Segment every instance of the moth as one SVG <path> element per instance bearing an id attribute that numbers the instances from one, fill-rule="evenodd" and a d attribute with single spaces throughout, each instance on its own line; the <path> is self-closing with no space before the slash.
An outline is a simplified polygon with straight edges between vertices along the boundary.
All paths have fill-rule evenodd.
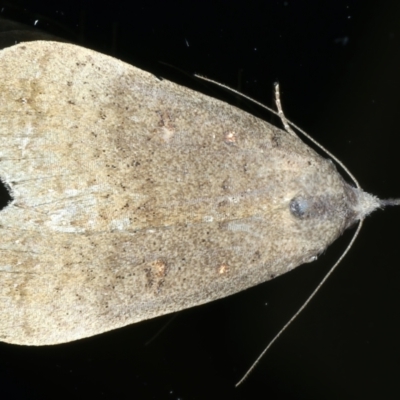
<path id="1" fill-rule="evenodd" d="M 77 340 L 140 321 L 219 299 L 273 278 L 316 259 L 344 230 L 384 204 L 378 198 L 346 183 L 331 161 L 320 156 L 294 134 L 280 129 L 233 106 L 165 80 L 113 58 L 76 45 L 47 41 L 20 43 L 0 52 L 0 113 L 0 177 L 12 199 L 0 212 L 0 341 L 25 345 L 49 345 Z"/>

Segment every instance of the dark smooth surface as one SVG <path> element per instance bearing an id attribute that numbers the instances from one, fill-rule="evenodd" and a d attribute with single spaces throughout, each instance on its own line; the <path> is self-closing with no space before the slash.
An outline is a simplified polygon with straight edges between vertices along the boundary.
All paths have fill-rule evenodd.
<path id="1" fill-rule="evenodd" d="M 400 220 L 400 209 L 389 209 L 384 212 L 378 211 L 368 219 L 353 249 L 307 309 L 274 346 L 242 387 L 235 389 L 234 385 L 268 342 L 298 308 L 338 257 L 350 239 L 348 232 L 319 259 L 275 280 L 226 299 L 180 313 L 163 334 L 147 346 L 143 346 L 171 317 L 164 317 L 70 344 L 38 348 L 31 348 L 0 344 L 0 373 L 1 399 L 77 398 L 160 399 L 341 399 L 398 398 L 400 363 L 399 289 L 400 284 L 398 227 Z M 288 118 L 303 128 L 343 161 L 357 178 L 364 189 L 381 197 L 400 197 L 398 157 L 399 139 L 398 116 L 400 80 L 400 3 L 395 1 L 244 1 L 104 1 L 100 3 L 82 0 L 48 1 L 0 1 L 0 16 L 35 26 L 74 42 L 107 53 L 164 77 L 224 99 L 277 124 L 268 113 L 215 87 L 193 80 L 192 73 L 198 73 L 235 88 L 265 104 L 273 106 L 273 82 L 280 81 L 284 109 Z"/>

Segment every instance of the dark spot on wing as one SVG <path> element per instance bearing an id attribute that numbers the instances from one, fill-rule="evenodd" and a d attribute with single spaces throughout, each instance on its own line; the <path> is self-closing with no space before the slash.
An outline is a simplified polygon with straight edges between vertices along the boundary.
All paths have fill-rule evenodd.
<path id="1" fill-rule="evenodd" d="M 1 180 L 1 177 L 0 179 L 0 211 L 8 205 L 13 199 L 13 198 L 11 195 L 11 191 L 10 187 Z"/>

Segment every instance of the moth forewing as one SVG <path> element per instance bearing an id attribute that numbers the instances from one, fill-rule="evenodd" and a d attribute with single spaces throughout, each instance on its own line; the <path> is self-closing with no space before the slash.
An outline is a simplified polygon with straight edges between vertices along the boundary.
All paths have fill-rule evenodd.
<path id="1" fill-rule="evenodd" d="M 0 51 L 0 65 L 3 77 L 0 83 L 1 119 L 0 178 L 9 189 L 12 200 L 0 213 L 1 257 L 0 310 L 0 339 L 11 343 L 38 345 L 68 342 L 224 297 L 277 276 L 315 258 L 350 225 L 371 210 L 380 206 L 379 200 L 347 184 L 334 167 L 297 137 L 230 105 L 152 75 L 108 56 L 71 44 L 37 41 L 17 45 Z"/>

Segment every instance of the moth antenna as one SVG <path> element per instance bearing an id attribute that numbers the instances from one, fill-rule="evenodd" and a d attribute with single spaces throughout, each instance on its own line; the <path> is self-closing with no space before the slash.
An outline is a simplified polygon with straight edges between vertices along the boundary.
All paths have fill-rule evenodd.
<path id="1" fill-rule="evenodd" d="M 271 108 L 268 107 L 254 99 L 242 93 L 241 92 L 221 83 L 203 76 L 198 74 L 194 74 L 194 76 L 198 78 L 216 85 L 242 97 L 242 98 L 246 99 L 259 106 L 267 110 L 273 114 L 279 117 L 280 117 L 279 113 Z"/>
<path id="2" fill-rule="evenodd" d="M 243 383 L 254 369 L 266 353 L 271 347 L 275 342 L 284 332 L 298 316 L 305 308 L 314 297 L 317 293 L 346 255 L 354 243 L 361 229 L 364 220 L 361 219 L 355 232 L 349 244 L 346 248 L 342 254 L 333 266 L 328 272 L 311 294 L 297 311 L 273 338 L 262 352 L 246 372 L 240 380 L 236 383 L 235 387 L 237 387 Z"/>
<path id="3" fill-rule="evenodd" d="M 278 116 L 279 116 L 284 127 L 287 132 L 297 137 L 296 133 L 292 130 L 289 124 L 289 122 L 283 112 L 283 111 L 280 98 L 280 87 L 278 82 L 277 81 L 274 85 L 275 89 L 275 100 L 278 112 Z"/>

